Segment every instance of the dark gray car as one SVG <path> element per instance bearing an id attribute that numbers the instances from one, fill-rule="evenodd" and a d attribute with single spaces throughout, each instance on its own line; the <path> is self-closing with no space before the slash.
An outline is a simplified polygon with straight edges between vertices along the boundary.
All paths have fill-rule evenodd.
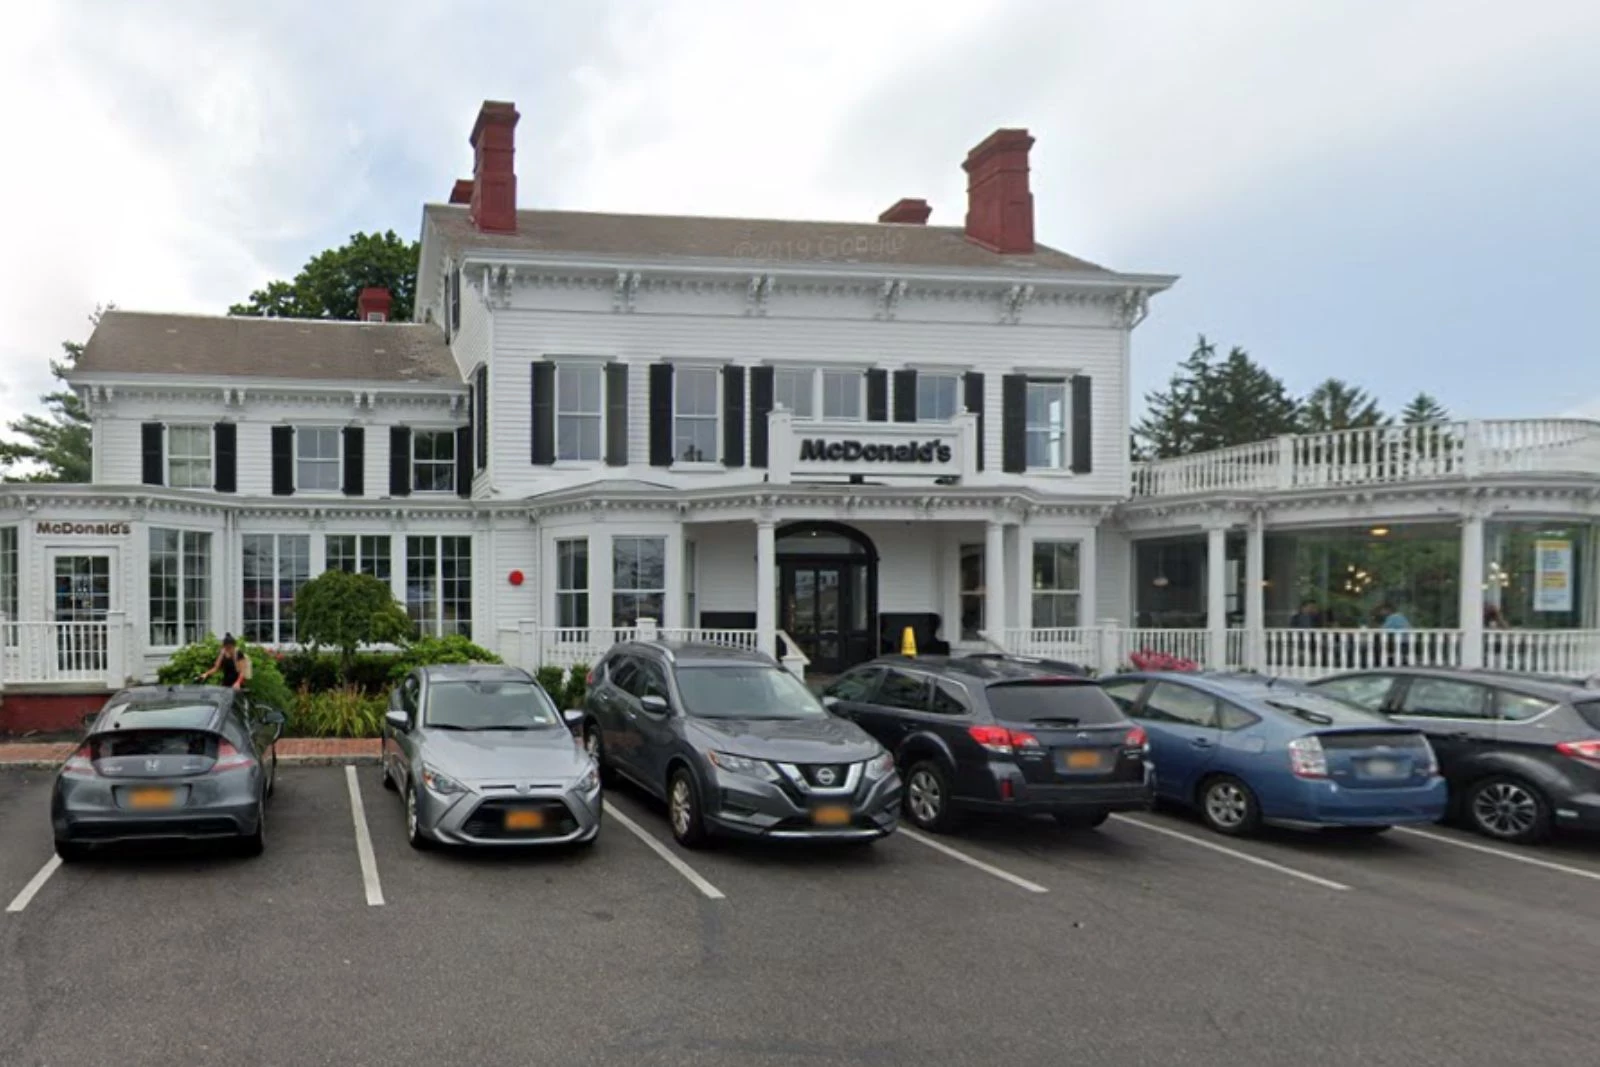
<path id="1" fill-rule="evenodd" d="M 429 666 L 413 671 L 393 692 L 382 736 L 382 777 L 384 786 L 403 795 L 408 841 L 419 850 L 435 843 L 502 846 L 537 846 L 594 843 L 601 829 L 602 799 L 598 769 L 552 701 L 530 675 L 517 668 L 485 665 Z"/>
<path id="2" fill-rule="evenodd" d="M 890 753 L 860 728 L 829 713 L 805 685 L 765 655 L 718 645 L 649 641 L 616 645 L 591 672 L 582 730 L 585 746 L 604 769 L 621 773 L 667 803 L 672 833 L 680 843 L 694 848 L 712 834 L 781 839 L 873 841 L 895 830 L 901 787 Z"/>
<path id="3" fill-rule="evenodd" d="M 192 685 L 135 687 L 118 692 L 90 722 L 85 739 L 58 772 L 52 795 L 52 819 L 57 853 L 64 862 L 76 861 L 97 845 L 144 840 L 235 840 L 246 855 L 260 855 L 265 844 L 265 805 L 275 786 L 276 744 L 285 720 L 282 712 L 226 687 Z"/>

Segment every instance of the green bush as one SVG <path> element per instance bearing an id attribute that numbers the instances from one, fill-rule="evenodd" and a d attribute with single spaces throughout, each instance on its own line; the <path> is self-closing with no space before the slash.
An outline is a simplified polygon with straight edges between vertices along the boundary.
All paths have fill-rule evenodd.
<path id="1" fill-rule="evenodd" d="M 252 675 L 245 689 L 251 696 L 287 713 L 293 702 L 293 692 L 287 684 L 280 668 L 280 657 L 273 651 L 262 648 L 249 647 L 241 640 L 238 647 L 251 661 Z M 212 667 L 220 653 L 220 639 L 209 633 L 204 639 L 179 649 L 157 672 L 157 681 L 165 685 L 194 684 L 201 674 Z M 220 684 L 220 675 L 213 675 L 209 684 Z"/>
<path id="2" fill-rule="evenodd" d="M 590 665 L 578 663 L 572 665 L 563 689 L 561 698 L 558 702 L 562 710 L 583 708 L 587 694 L 587 676 Z"/>
<path id="3" fill-rule="evenodd" d="M 288 717 L 287 733 L 293 736 L 325 738 L 371 738 L 379 736 L 388 702 L 385 696 L 368 694 L 353 685 L 317 692 L 302 689 L 296 695 Z"/>
<path id="4" fill-rule="evenodd" d="M 399 642 L 409 635 L 412 625 L 403 606 L 396 601 L 388 584 L 370 575 L 329 569 L 302 586 L 296 594 L 293 609 L 299 639 L 313 647 L 330 647 L 339 650 L 341 671 L 346 681 L 353 681 L 353 666 L 359 647 Z"/>
<path id="5" fill-rule="evenodd" d="M 559 703 L 563 700 L 565 692 L 566 673 L 565 669 L 558 666 L 544 666 L 537 669 L 535 676 L 538 683 L 550 696 L 552 700 Z"/>
<path id="6" fill-rule="evenodd" d="M 303 688 L 320 691 L 338 688 L 345 683 L 341 676 L 340 656 L 332 653 L 314 654 L 306 649 L 285 656 L 283 663 L 285 679 L 290 689 L 297 692 Z M 371 695 L 384 693 L 390 685 L 391 673 L 401 654 L 393 652 L 364 652 L 358 654 L 351 663 L 348 683 Z"/>
<path id="7" fill-rule="evenodd" d="M 395 659 L 390 669 L 388 677 L 391 682 L 399 682 L 412 670 L 418 667 L 439 664 L 490 663 L 502 663 L 499 656 L 459 635 L 445 637 L 424 637 L 407 646 Z"/>

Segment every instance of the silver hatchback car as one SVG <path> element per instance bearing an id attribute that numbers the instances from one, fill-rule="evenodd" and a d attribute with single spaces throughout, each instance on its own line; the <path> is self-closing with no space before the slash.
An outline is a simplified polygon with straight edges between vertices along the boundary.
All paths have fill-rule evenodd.
<path id="1" fill-rule="evenodd" d="M 408 841 L 419 850 L 436 843 L 506 847 L 593 844 L 601 829 L 602 799 L 598 768 L 544 690 L 524 671 L 511 667 L 479 665 L 428 666 L 412 672 L 393 692 L 381 739 L 383 784 L 403 795 Z"/>

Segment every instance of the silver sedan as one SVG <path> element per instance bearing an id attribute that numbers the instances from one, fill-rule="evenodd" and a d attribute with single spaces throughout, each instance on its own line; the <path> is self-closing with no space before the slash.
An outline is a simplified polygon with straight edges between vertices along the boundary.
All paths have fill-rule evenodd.
<path id="1" fill-rule="evenodd" d="M 524 670 L 479 664 L 423 667 L 411 673 L 392 695 L 383 730 L 382 771 L 384 785 L 403 794 L 408 841 L 419 850 L 437 843 L 490 846 L 592 845 L 601 829 L 602 801 L 599 771 L 547 694 Z"/>

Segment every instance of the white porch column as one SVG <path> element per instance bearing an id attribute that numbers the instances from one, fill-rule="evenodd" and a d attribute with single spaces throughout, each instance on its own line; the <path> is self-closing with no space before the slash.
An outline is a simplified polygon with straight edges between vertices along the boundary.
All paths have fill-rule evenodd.
<path id="1" fill-rule="evenodd" d="M 1245 665 L 1249 670 L 1265 671 L 1264 606 L 1264 522 L 1261 513 L 1254 512 L 1247 527 L 1245 611 L 1246 642 Z"/>
<path id="2" fill-rule="evenodd" d="M 1003 523 L 991 521 L 986 524 L 985 535 L 984 578 L 985 602 L 985 628 L 993 640 L 1005 645 L 1004 636 L 1006 621 L 1004 529 Z"/>
<path id="3" fill-rule="evenodd" d="M 1207 529 L 1207 627 L 1209 632 L 1207 666 L 1217 670 L 1225 665 L 1227 631 L 1226 608 L 1226 527 L 1218 525 Z"/>
<path id="4" fill-rule="evenodd" d="M 761 651 L 774 656 L 778 654 L 776 646 L 777 615 L 776 592 L 775 523 L 766 519 L 757 521 L 756 593 L 755 597 L 757 641 Z"/>
<path id="5" fill-rule="evenodd" d="M 1472 668 L 1483 666 L 1484 554 L 1484 523 L 1481 515 L 1470 513 L 1463 517 L 1461 529 L 1459 587 L 1459 626 L 1462 636 L 1460 666 Z"/>

